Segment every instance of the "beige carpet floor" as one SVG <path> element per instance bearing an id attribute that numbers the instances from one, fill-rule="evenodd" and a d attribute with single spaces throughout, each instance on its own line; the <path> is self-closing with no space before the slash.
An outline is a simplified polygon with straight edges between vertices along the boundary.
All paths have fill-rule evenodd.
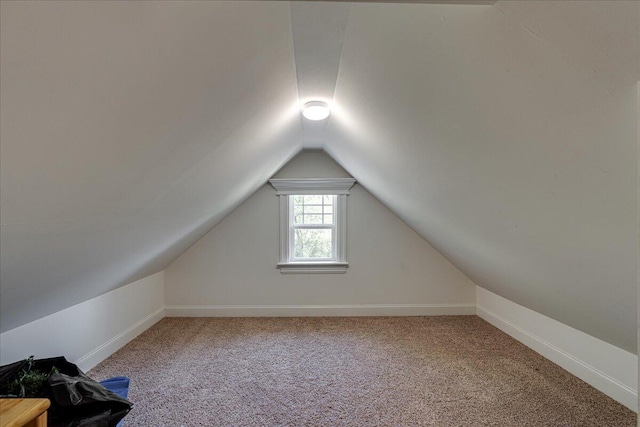
<path id="1" fill-rule="evenodd" d="M 142 426 L 604 426 L 636 426 L 637 415 L 474 315 L 445 317 L 301 318 L 165 318 L 91 371 L 90 375 L 98 380 L 122 374 L 131 378 L 130 399 L 136 405 L 125 420 L 125 427 Z"/>

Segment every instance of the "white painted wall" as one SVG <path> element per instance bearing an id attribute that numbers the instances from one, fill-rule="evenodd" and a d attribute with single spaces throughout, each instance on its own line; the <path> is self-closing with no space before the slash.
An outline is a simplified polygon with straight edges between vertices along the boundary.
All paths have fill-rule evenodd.
<path id="1" fill-rule="evenodd" d="M 347 216 L 347 252 L 349 267 L 346 274 L 283 275 L 276 268 L 279 251 L 279 201 L 272 186 L 265 185 L 242 205 L 220 223 L 165 270 L 165 290 L 167 315 L 255 315 L 408 314 L 474 313 L 475 285 L 431 246 L 360 186 L 356 184 L 348 197 Z M 341 177 L 350 176 L 325 153 L 304 151 L 275 176 L 280 178 Z"/>
<path id="2" fill-rule="evenodd" d="M 0 334 L 0 364 L 4 365 L 34 355 L 38 358 L 58 356 L 65 356 L 68 360 L 78 364 L 82 370 L 87 371 L 96 365 L 158 321 L 164 317 L 164 271 L 147 277 L 97 297 Z"/>
<path id="3" fill-rule="evenodd" d="M 483 288 L 477 286 L 477 315 L 484 319 L 571 373 L 634 411 L 638 411 L 638 357 L 632 353 L 608 343 L 506 299 Z"/>
<path id="4" fill-rule="evenodd" d="M 45 2 L 31 4 L 1 1 L 0 21 L 1 150 L 0 161 L 0 332 L 4 332 L 163 270 L 166 266 L 256 190 L 302 147 L 288 2 Z"/>
<path id="5" fill-rule="evenodd" d="M 636 352 L 637 197 L 636 112 L 640 2 L 505 1 L 488 8 L 431 5 L 426 8 L 386 4 L 352 4 L 343 45 L 339 72 L 325 150 L 379 199 L 478 285 L 522 305 L 631 352 Z"/>

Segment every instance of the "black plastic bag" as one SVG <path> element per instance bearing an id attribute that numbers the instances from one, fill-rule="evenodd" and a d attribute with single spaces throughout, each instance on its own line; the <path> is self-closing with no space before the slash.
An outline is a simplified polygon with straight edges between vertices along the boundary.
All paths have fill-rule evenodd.
<path id="1" fill-rule="evenodd" d="M 89 377 L 74 364 L 70 363 L 63 356 L 53 358 L 34 360 L 31 368 L 44 372 L 51 372 L 54 367 L 57 371 L 50 375 L 42 391 L 42 396 L 51 399 L 51 405 L 49 411 L 49 426 L 54 427 L 115 427 L 120 420 L 129 412 L 133 404 L 127 400 L 108 390 L 99 383 Z M 28 363 L 27 359 L 0 367 L 0 395 L 7 396 L 9 383 L 15 379 Z"/>

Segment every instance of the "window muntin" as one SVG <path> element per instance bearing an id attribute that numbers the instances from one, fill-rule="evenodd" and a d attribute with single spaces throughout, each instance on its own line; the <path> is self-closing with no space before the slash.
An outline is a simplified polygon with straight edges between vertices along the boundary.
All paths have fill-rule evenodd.
<path id="1" fill-rule="evenodd" d="M 294 215 L 294 224 L 306 225 L 319 224 L 334 224 L 334 215 L 336 195 L 293 195 L 289 197 L 292 204 L 292 211 Z"/>

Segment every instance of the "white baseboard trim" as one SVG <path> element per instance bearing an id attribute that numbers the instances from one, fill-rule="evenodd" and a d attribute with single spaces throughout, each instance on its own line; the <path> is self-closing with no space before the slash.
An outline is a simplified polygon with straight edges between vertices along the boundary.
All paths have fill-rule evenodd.
<path id="1" fill-rule="evenodd" d="M 483 319 L 600 391 L 634 411 L 638 412 L 637 374 L 638 370 L 637 356 L 531 310 L 507 300 L 481 288 L 478 289 L 477 315 Z"/>
<path id="2" fill-rule="evenodd" d="M 125 330 L 106 342 L 75 361 L 75 362 L 82 371 L 86 372 L 97 365 L 159 321 L 165 317 L 164 312 L 164 307 L 156 311 Z"/>
<path id="3" fill-rule="evenodd" d="M 174 305 L 165 307 L 165 317 L 326 317 L 349 316 L 425 316 L 448 315 L 472 315 L 476 314 L 475 304 L 373 304 L 351 305 L 214 305 L 188 306 Z"/>
<path id="4" fill-rule="evenodd" d="M 638 369 L 637 356 L 567 326 L 552 319 L 507 300 L 477 286 L 477 304 L 364 304 L 342 305 L 171 305 L 157 310 L 75 361 L 85 373 L 114 353 L 164 317 L 312 317 L 365 316 L 408 316 L 477 315 L 602 392 L 636 412 L 638 408 L 637 375 Z"/>

